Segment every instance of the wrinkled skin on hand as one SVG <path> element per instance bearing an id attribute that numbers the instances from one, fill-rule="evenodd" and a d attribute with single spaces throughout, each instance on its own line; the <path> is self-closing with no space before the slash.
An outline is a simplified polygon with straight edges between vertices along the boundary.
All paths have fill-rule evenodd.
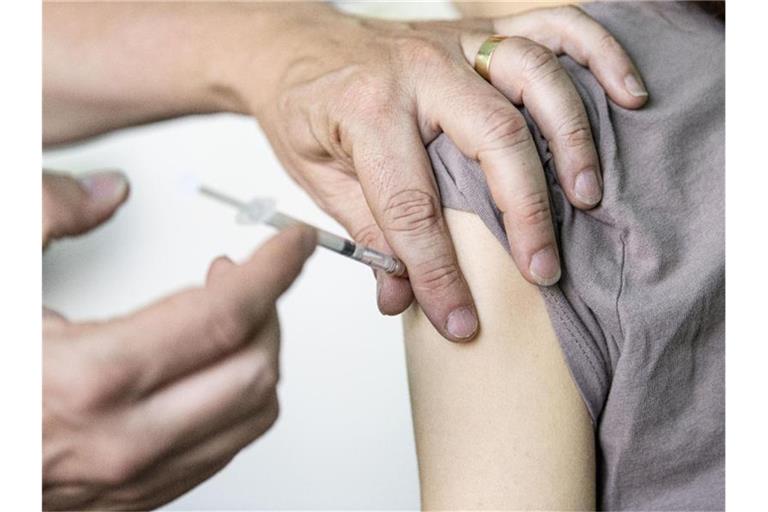
<path id="1" fill-rule="evenodd" d="M 599 163 L 583 103 L 555 54 L 565 53 L 590 68 L 613 100 L 627 108 L 640 108 L 648 98 L 639 74 L 620 44 L 602 27 L 576 7 L 539 10 L 497 20 L 464 20 L 452 22 L 398 23 L 319 13 L 312 30 L 286 49 L 285 71 L 268 100 L 251 106 L 283 164 L 298 183 L 359 242 L 399 256 L 408 267 L 408 280 L 378 274 L 378 306 L 387 315 L 402 312 L 415 298 L 442 336 L 454 341 L 467 341 L 477 333 L 478 323 L 472 297 L 459 267 L 443 216 L 425 145 L 444 131 L 465 155 L 480 162 L 498 208 L 502 211 L 513 258 L 526 280 L 548 286 L 559 280 L 560 268 L 542 165 L 524 119 L 517 107 L 524 104 L 550 143 L 561 183 L 570 201 L 578 208 L 591 208 L 600 201 L 602 184 Z M 511 36 L 496 47 L 490 66 L 491 84 L 474 72 L 472 62 L 482 42 L 493 33 Z"/>

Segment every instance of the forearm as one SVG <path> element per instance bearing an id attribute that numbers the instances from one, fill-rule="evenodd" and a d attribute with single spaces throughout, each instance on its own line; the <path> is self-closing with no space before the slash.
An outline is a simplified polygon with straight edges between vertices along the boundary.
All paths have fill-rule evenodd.
<path id="1" fill-rule="evenodd" d="M 293 46 L 306 43 L 311 28 L 323 23 L 323 18 L 336 19 L 342 16 L 325 4 L 314 4 L 157 2 L 153 3 L 45 3 L 44 10 L 43 134 L 45 144 L 66 142 L 118 128 L 182 115 L 215 112 L 253 113 L 277 86 Z"/>

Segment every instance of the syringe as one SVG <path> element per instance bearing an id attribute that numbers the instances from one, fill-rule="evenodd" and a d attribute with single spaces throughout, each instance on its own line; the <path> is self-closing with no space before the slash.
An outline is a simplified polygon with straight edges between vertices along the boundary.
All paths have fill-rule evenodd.
<path id="1" fill-rule="evenodd" d="M 300 224 L 309 225 L 299 220 L 277 211 L 274 200 L 270 198 L 255 198 L 248 202 L 243 202 L 202 185 L 199 185 L 199 192 L 208 197 L 238 209 L 238 222 L 250 224 L 265 223 L 278 229 L 282 229 Z M 397 258 L 380 252 L 313 226 L 308 225 L 317 231 L 318 245 L 392 275 L 397 276 L 405 276 L 407 267 Z"/>

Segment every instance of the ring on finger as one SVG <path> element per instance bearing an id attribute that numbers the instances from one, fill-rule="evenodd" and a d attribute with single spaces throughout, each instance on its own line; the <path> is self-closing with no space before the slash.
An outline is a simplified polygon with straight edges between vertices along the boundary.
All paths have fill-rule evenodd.
<path id="1" fill-rule="evenodd" d="M 487 38 L 480 47 L 475 57 L 474 68 L 480 76 L 482 76 L 486 81 L 491 82 L 490 73 L 490 66 L 492 57 L 494 52 L 497 47 L 503 40 L 508 38 L 507 36 L 499 35 L 492 35 Z"/>

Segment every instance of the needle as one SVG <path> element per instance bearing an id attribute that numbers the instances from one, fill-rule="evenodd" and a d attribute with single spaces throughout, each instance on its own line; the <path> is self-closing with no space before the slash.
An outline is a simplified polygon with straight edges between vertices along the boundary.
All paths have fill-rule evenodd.
<path id="1" fill-rule="evenodd" d="M 290 216 L 277 211 L 273 200 L 268 198 L 255 198 L 249 202 L 244 202 L 203 185 L 199 186 L 199 192 L 209 198 L 239 210 L 238 221 L 251 224 L 264 223 L 272 226 L 280 230 L 295 225 L 301 224 L 309 226 L 316 230 L 318 237 L 318 245 L 392 275 L 402 277 L 406 275 L 405 265 L 397 258 L 383 253 L 303 222 Z"/>

